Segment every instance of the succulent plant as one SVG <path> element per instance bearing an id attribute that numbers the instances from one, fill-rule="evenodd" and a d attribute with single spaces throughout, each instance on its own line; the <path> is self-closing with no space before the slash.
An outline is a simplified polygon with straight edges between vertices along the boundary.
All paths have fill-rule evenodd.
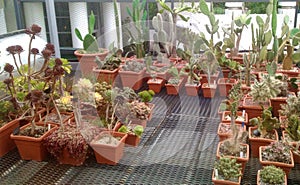
<path id="1" fill-rule="evenodd" d="M 128 60 L 130 61 L 126 61 L 125 65 L 122 65 L 122 69 L 125 71 L 129 71 L 138 72 L 142 71 L 145 67 L 145 64 L 137 61 L 135 60 Z"/>
<path id="2" fill-rule="evenodd" d="M 133 127 L 131 125 L 125 126 L 127 125 L 122 125 L 118 130 L 118 132 L 128 133 L 132 133 L 137 136 L 140 137 L 141 137 L 142 133 L 143 135 L 144 130 L 143 126 L 139 125 L 137 125 Z"/>
<path id="3" fill-rule="evenodd" d="M 279 87 L 283 86 L 283 82 L 277 79 L 273 76 L 267 75 L 263 75 L 261 81 L 255 81 L 251 86 L 250 96 L 254 97 L 253 98 L 253 101 L 258 102 L 261 104 L 262 104 L 270 99 L 268 98 L 273 98 L 277 96 L 281 91 L 281 90 Z"/>
<path id="4" fill-rule="evenodd" d="M 233 181 L 237 181 L 238 178 L 242 175 L 241 172 L 241 164 L 236 162 L 236 159 L 234 158 L 222 157 L 217 161 L 216 161 L 214 165 L 214 169 L 218 171 L 218 175 L 216 177 L 217 179 L 221 179 Z"/>
<path id="5" fill-rule="evenodd" d="M 148 117 L 151 111 L 149 107 L 145 103 L 137 101 L 132 101 L 134 102 L 128 103 L 128 104 L 130 111 L 130 118 L 133 119 L 137 119 L 135 118 L 143 120 L 148 119 Z"/>
<path id="6" fill-rule="evenodd" d="M 300 141 L 300 120 L 299 115 L 294 114 L 289 117 L 288 118 L 288 125 L 286 129 L 285 130 L 288 134 L 290 138 L 294 141 Z"/>
<path id="7" fill-rule="evenodd" d="M 286 141 L 280 140 L 281 141 L 277 141 L 273 142 L 264 148 L 261 153 L 263 162 L 264 161 L 269 161 L 280 162 L 290 164 L 291 162 L 291 152 L 290 154 L 291 149 L 289 145 Z"/>
<path id="8" fill-rule="evenodd" d="M 155 95 L 155 92 L 152 90 L 146 90 L 139 92 L 138 95 L 141 100 L 141 101 L 146 103 L 151 101 L 152 100 L 154 95 Z"/>
<path id="9" fill-rule="evenodd" d="M 268 109 L 264 109 L 262 113 L 262 117 L 258 117 L 250 119 L 249 122 L 252 125 L 256 125 L 258 126 L 258 130 L 261 135 L 261 137 L 265 137 L 266 134 L 273 131 L 273 129 L 278 129 L 280 127 L 280 123 L 276 117 L 272 117 L 272 112 Z"/>
<path id="10" fill-rule="evenodd" d="M 262 167 L 264 168 L 260 170 L 260 178 L 263 183 L 272 184 L 276 185 L 283 184 L 285 180 L 285 172 L 280 168 L 274 167 L 276 166 L 270 165 L 272 166 L 268 166 Z"/>
<path id="11" fill-rule="evenodd" d="M 84 38 L 83 38 L 81 33 L 78 28 L 75 28 L 75 33 L 78 38 L 79 39 L 83 42 L 83 46 L 84 52 L 89 53 L 94 53 L 99 52 L 99 47 L 97 41 L 97 39 L 92 35 L 94 30 L 95 22 L 95 16 L 92 11 L 90 15 L 89 14 L 88 25 L 88 34 L 85 35 Z"/>
<path id="12" fill-rule="evenodd" d="M 298 92 L 297 96 L 289 96 L 286 101 L 288 103 L 284 104 L 281 104 L 281 110 L 279 110 L 279 111 L 281 115 L 289 117 L 294 114 L 296 115 L 300 115 L 300 92 Z"/>

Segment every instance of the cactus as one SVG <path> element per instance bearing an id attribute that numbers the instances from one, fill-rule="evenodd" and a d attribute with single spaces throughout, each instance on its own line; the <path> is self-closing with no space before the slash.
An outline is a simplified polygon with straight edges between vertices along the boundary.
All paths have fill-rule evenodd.
<path id="1" fill-rule="evenodd" d="M 260 178 L 262 182 L 268 184 L 273 185 L 271 184 L 277 185 L 275 184 L 280 184 L 284 183 L 285 179 L 285 172 L 280 168 L 272 165 L 270 166 L 266 166 L 261 170 L 260 171 Z"/>
<path id="2" fill-rule="evenodd" d="M 171 28 L 172 27 L 164 24 L 168 23 L 166 22 L 173 23 L 173 18 L 171 14 L 171 13 L 168 12 L 166 18 L 167 16 L 167 20 L 165 21 L 164 21 L 161 13 L 157 13 L 157 15 L 153 17 L 152 22 L 152 24 L 154 28 L 156 31 L 153 36 L 154 42 L 154 47 L 153 45 L 154 51 L 155 51 L 159 54 L 161 54 L 160 48 L 159 44 L 162 44 L 167 54 L 167 56 L 170 56 L 172 51 L 172 39 L 173 35 Z M 169 38 L 168 39 L 168 34 L 171 34 Z"/>
<path id="3" fill-rule="evenodd" d="M 249 11 L 245 14 L 243 14 L 234 19 L 234 14 L 232 14 L 232 21 L 231 26 L 229 29 L 223 28 L 224 33 L 230 37 L 224 39 L 223 51 L 224 50 L 227 48 L 230 48 L 231 54 L 231 56 L 237 56 L 239 51 L 240 42 L 242 37 L 243 29 L 249 25 L 251 21 L 251 17 L 249 17 L 250 13 L 250 11 Z M 235 28 L 233 27 L 237 26 L 237 28 Z"/>
<path id="4" fill-rule="evenodd" d="M 235 158 L 232 159 L 227 157 L 222 157 L 217 161 L 216 161 L 214 165 L 214 169 L 218 171 L 218 175 L 215 175 L 217 179 L 231 180 L 239 178 L 242 174 L 241 173 L 241 164 L 237 162 Z"/>
<path id="5" fill-rule="evenodd" d="M 79 40 L 80 39 L 83 43 L 83 48 L 85 52 L 90 53 L 94 53 L 99 51 L 99 48 L 97 40 L 92 34 L 94 30 L 95 22 L 95 16 L 93 12 L 93 10 L 89 16 L 88 25 L 89 23 L 88 34 L 86 34 L 84 38 L 83 38 L 81 33 L 78 28 L 75 28 L 75 33 Z"/>
<path id="6" fill-rule="evenodd" d="M 176 57 L 176 44 L 177 30 L 176 26 L 177 20 L 178 15 L 183 21 L 188 21 L 188 17 L 187 19 L 182 13 L 186 11 L 191 11 L 193 10 L 193 6 L 186 6 L 184 2 L 184 0 L 181 0 L 181 4 L 180 7 L 177 7 L 173 9 L 169 7 L 168 6 L 165 2 L 165 0 L 158 0 L 158 2 L 161 6 L 163 8 L 163 12 L 165 9 L 168 13 L 168 20 L 170 24 L 170 32 L 166 32 L 171 35 L 170 36 L 171 41 L 170 42 L 170 48 L 171 50 L 169 51 L 172 57 Z M 171 21 L 172 19 L 172 23 Z"/>
<path id="7" fill-rule="evenodd" d="M 251 75 L 251 69 L 254 64 L 255 64 L 256 60 L 256 54 L 252 53 L 251 52 L 248 58 L 246 54 L 243 55 L 243 63 L 245 67 L 244 68 L 245 80 L 246 86 L 250 87 Z"/>
<path id="8" fill-rule="evenodd" d="M 263 75 L 263 79 L 259 82 L 260 81 L 254 81 L 256 82 L 252 85 L 251 86 L 250 96 L 254 97 L 253 98 L 253 101 L 258 102 L 261 104 L 262 104 L 267 101 L 268 101 L 268 99 L 276 97 L 280 92 L 281 94 L 281 90 L 279 87 L 283 86 L 283 82 L 277 79 L 273 76 L 265 75 Z"/>
<path id="9" fill-rule="evenodd" d="M 284 104 L 281 104 L 281 110 L 279 110 L 279 111 L 281 115 L 289 117 L 294 114 L 299 115 L 300 115 L 300 92 L 298 92 L 298 96 L 289 96 L 286 101 L 288 103 Z"/>
<path id="10" fill-rule="evenodd" d="M 258 130 L 261 135 L 261 137 L 265 137 L 266 134 L 273 131 L 273 129 L 278 129 L 280 127 L 280 123 L 276 117 L 272 117 L 272 114 L 270 110 L 268 109 L 264 109 L 262 115 L 262 117 L 254 118 L 250 119 L 249 121 L 251 125 L 256 125 L 258 126 Z"/>
<path id="11" fill-rule="evenodd" d="M 288 128 L 287 126 L 286 131 L 291 139 L 294 141 L 300 141 L 300 120 L 298 116 L 299 115 L 294 114 L 292 115 L 288 118 Z"/>

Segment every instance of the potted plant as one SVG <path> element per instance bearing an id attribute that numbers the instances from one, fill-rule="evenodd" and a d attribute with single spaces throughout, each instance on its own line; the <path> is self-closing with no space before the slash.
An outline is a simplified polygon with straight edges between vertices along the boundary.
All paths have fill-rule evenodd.
<path id="1" fill-rule="evenodd" d="M 87 75 L 91 73 L 94 66 L 96 68 L 95 57 L 98 56 L 100 60 L 104 60 L 108 53 L 108 50 L 103 48 L 99 48 L 97 39 L 93 36 L 94 29 L 95 25 L 95 16 L 92 11 L 89 16 L 88 23 L 88 32 L 83 38 L 83 36 L 80 31 L 76 28 L 75 29 L 75 33 L 78 39 L 82 41 L 83 43 L 83 49 L 75 50 L 74 54 L 77 58 L 80 63 L 80 68 L 82 72 L 83 75 Z"/>
<path id="2" fill-rule="evenodd" d="M 138 62 L 138 61 L 134 59 L 132 60 L 127 60 L 124 65 L 122 65 L 119 71 L 119 74 L 124 88 L 125 87 L 129 87 L 135 90 L 137 90 L 141 88 L 143 84 L 143 80 L 145 72 L 145 67 L 144 63 Z"/>
<path id="3" fill-rule="evenodd" d="M 187 95 L 192 96 L 197 96 L 201 85 L 200 81 L 201 77 L 199 76 L 198 75 L 198 71 L 200 70 L 200 66 L 199 64 L 200 60 L 196 58 L 192 57 L 191 57 L 188 62 L 183 69 L 187 75 L 187 81 L 185 85 L 186 93 Z"/>
<path id="4" fill-rule="evenodd" d="M 150 57 L 147 57 L 146 60 L 146 75 L 150 75 L 150 77 L 147 82 L 148 85 L 150 90 L 152 90 L 156 93 L 158 93 L 161 91 L 162 87 L 164 87 L 166 80 L 168 80 L 168 75 L 167 70 L 168 72 L 168 67 L 166 66 L 159 67 L 152 65 L 152 61 Z"/>
<path id="5" fill-rule="evenodd" d="M 257 178 L 257 184 L 260 185 L 264 184 L 271 185 L 287 185 L 287 177 L 284 171 L 280 168 L 274 167 L 276 166 L 270 165 L 272 166 L 264 166 L 263 169 L 259 170 L 258 169 Z"/>
<path id="6" fill-rule="evenodd" d="M 97 55 L 95 61 L 97 65 L 97 67 L 95 67 L 94 66 L 93 71 L 97 77 L 97 80 L 100 81 L 105 81 L 108 83 L 112 84 L 114 83 L 117 76 L 118 75 L 119 67 L 122 61 L 121 60 L 122 50 L 118 49 L 113 46 L 114 43 L 112 43 L 109 47 L 109 52 L 107 56 L 102 61 Z"/>
<path id="7" fill-rule="evenodd" d="M 292 148 L 293 156 L 295 163 L 300 163 L 299 147 L 300 139 L 300 120 L 299 115 L 293 114 L 292 115 L 288 117 L 287 126 L 283 132 L 282 133 L 283 139 L 284 139 L 290 144 Z"/>
<path id="8" fill-rule="evenodd" d="M 221 122 L 218 127 L 218 131 L 217 133 L 219 138 L 219 142 L 221 142 L 232 137 L 231 123 L 229 122 Z M 236 129 L 240 131 L 246 131 L 246 126 L 241 124 L 235 124 Z"/>
<path id="9" fill-rule="evenodd" d="M 217 62 L 214 54 L 209 50 L 207 50 L 204 57 L 202 57 L 202 60 L 200 64 L 202 70 L 206 71 L 207 78 L 207 82 L 203 83 L 201 81 L 202 86 L 203 96 L 206 98 L 212 98 L 216 95 L 215 94 L 217 87 L 216 80 L 213 80 L 212 82 L 211 75 L 216 73 L 216 66 Z M 203 79 L 203 76 L 200 75 L 202 79 Z"/>
<path id="10" fill-rule="evenodd" d="M 147 106 L 148 106 L 150 110 L 150 114 L 149 114 L 147 119 L 150 121 L 152 117 L 153 112 L 155 104 L 149 102 L 151 102 L 153 98 L 153 97 L 155 94 L 155 92 L 151 90 L 142 90 L 144 91 L 140 91 L 138 94 L 138 96 L 141 102 L 142 102 Z"/>
<path id="11" fill-rule="evenodd" d="M 241 164 L 237 163 L 235 159 L 230 158 L 226 157 L 221 157 L 220 159 L 215 162 L 212 176 L 212 180 L 214 183 L 216 185 L 226 184 L 227 185 L 239 185 L 241 182 L 241 175 L 242 177 L 241 170 Z"/>
<path id="12" fill-rule="evenodd" d="M 81 117 L 77 117 L 74 122 L 69 120 L 67 124 L 62 125 L 61 127 L 57 129 L 50 135 L 45 138 L 44 143 L 48 151 L 51 155 L 55 157 L 60 164 L 67 164 L 75 166 L 79 166 L 83 164 L 85 160 L 88 156 L 89 147 L 88 143 L 101 131 L 97 126 L 93 125 L 92 120 L 88 120 L 92 123 L 86 123 Z M 76 113 L 75 115 L 80 115 Z M 75 121 L 81 122 L 79 123 Z"/>
<path id="13" fill-rule="evenodd" d="M 298 96 L 289 96 L 286 101 L 286 104 L 282 104 L 281 106 L 281 110 L 279 110 L 280 116 L 279 118 L 282 120 L 285 118 L 288 118 L 292 116 L 293 114 L 298 115 L 300 114 L 300 95 L 299 91 L 297 95 Z M 282 123 L 282 126 L 283 128 L 287 126 L 287 124 Z"/>
<path id="14" fill-rule="evenodd" d="M 142 59 L 145 57 L 146 51 L 146 46 L 147 48 L 145 41 L 148 37 L 149 31 L 146 25 L 147 14 L 148 14 L 145 7 L 146 5 L 146 0 L 144 0 L 141 2 L 138 0 L 133 0 L 132 3 L 132 10 L 130 10 L 128 6 L 126 9 L 128 14 L 131 19 L 132 22 L 123 26 L 126 31 L 125 33 L 128 35 L 129 39 L 128 38 L 128 43 L 130 51 L 125 51 L 125 53 L 129 52 L 133 52 L 134 55 L 135 53 L 136 59 Z"/>
<path id="15" fill-rule="evenodd" d="M 262 117 L 253 118 L 249 120 L 250 125 L 255 125 L 255 127 L 249 127 L 249 138 L 251 149 L 251 153 L 253 157 L 258 157 L 259 153 L 259 147 L 261 146 L 265 146 L 269 144 L 274 141 L 278 141 L 278 133 L 276 129 L 280 128 L 280 123 L 276 117 L 273 117 L 271 111 L 268 109 L 264 109 L 263 112 Z"/>
<path id="16" fill-rule="evenodd" d="M 173 66 L 167 71 L 173 76 L 171 77 L 170 77 L 165 86 L 166 86 L 168 96 L 169 95 L 178 95 L 179 92 L 183 84 L 183 78 L 180 76 L 183 74 L 180 70 L 180 73 L 175 66 Z"/>
<path id="17" fill-rule="evenodd" d="M 171 61 L 176 63 L 176 62 L 181 60 L 182 59 L 177 56 L 176 49 L 177 27 L 176 28 L 178 17 L 182 20 L 186 22 L 189 20 L 185 17 L 183 13 L 189 11 L 193 10 L 193 6 L 189 6 L 184 3 L 184 1 L 181 3 L 179 7 L 175 7 L 173 8 L 169 7 L 165 1 L 166 0 L 159 0 L 158 2 L 162 8 L 162 12 L 167 11 L 166 21 L 163 21 L 161 14 L 159 12 L 152 20 L 152 24 L 156 32 L 153 37 L 154 37 L 154 41 L 156 41 L 156 47 L 155 45 L 156 50 L 160 53 L 160 49 L 158 47 L 160 43 L 162 44 L 167 56 L 170 60 Z"/>
<path id="18" fill-rule="evenodd" d="M 127 133 L 128 135 L 125 141 L 125 145 L 126 144 L 130 146 L 138 146 L 139 142 L 140 144 L 140 139 L 144 131 L 144 127 L 140 125 L 126 124 L 119 123 L 115 128 L 117 132 Z"/>
<path id="19" fill-rule="evenodd" d="M 250 11 L 249 11 L 245 14 L 239 15 L 238 17 L 234 18 L 234 16 L 232 13 L 232 18 L 231 27 L 229 28 L 223 28 L 224 33 L 229 37 L 227 39 L 225 36 L 224 41 L 223 50 L 226 50 L 224 49 L 229 48 L 230 50 L 230 55 L 229 53 L 226 57 L 236 61 L 242 64 L 243 62 L 243 57 L 240 53 L 239 55 L 239 50 L 240 42 L 242 38 L 242 35 L 244 28 L 248 28 L 247 27 L 251 22 Z M 236 28 L 234 27 L 237 26 Z"/>
<path id="20" fill-rule="evenodd" d="M 255 81 L 251 86 L 251 90 L 249 93 L 250 97 L 246 97 L 244 98 L 243 107 L 246 111 L 248 113 L 249 119 L 260 116 L 264 108 L 269 107 L 270 103 L 269 104 L 269 99 L 275 97 L 281 92 L 279 88 L 277 88 L 281 86 L 282 82 L 274 77 L 275 76 L 267 75 L 262 75 L 262 80 L 260 81 Z"/>
<path id="21" fill-rule="evenodd" d="M 292 153 L 290 149 L 290 146 L 285 141 L 279 140 L 281 141 L 276 141 L 266 146 L 261 146 L 259 149 L 259 160 L 262 165 L 262 166 L 273 165 L 282 169 L 287 174 L 289 174 L 290 170 L 294 167 L 294 162 Z"/>
<path id="22" fill-rule="evenodd" d="M 42 28 L 34 24 L 25 31 L 30 36 L 28 58 L 27 63 L 23 63 L 20 56 L 18 64 L 14 55 L 23 51 L 22 47 L 11 46 L 6 49 L 13 55 L 16 69 L 20 76 L 16 79 L 12 73 L 14 68 L 8 65 L 9 71 L 9 78 L 5 79 L 5 83 L 11 94 L 13 105 L 18 111 L 22 107 L 27 109 L 21 117 L 28 116 L 29 119 L 25 121 L 26 123 L 21 128 L 16 130 L 10 135 L 11 139 L 15 142 L 18 148 L 21 158 L 27 160 L 34 160 L 41 161 L 46 159 L 47 153 L 42 144 L 43 138 L 53 132 L 56 127 L 56 125 L 47 122 L 47 118 L 42 122 L 37 122 L 42 120 L 41 109 L 48 115 L 53 105 L 58 113 L 61 123 L 62 121 L 58 109 L 55 103 L 56 96 L 63 96 L 63 85 L 62 78 L 68 68 L 62 59 L 58 58 L 51 60 L 51 56 L 54 52 L 54 46 L 48 43 L 41 53 L 43 57 L 44 61 L 42 66 L 38 68 L 35 66 L 36 62 L 36 56 L 39 52 L 38 49 L 31 47 L 36 35 L 40 33 L 41 29 Z M 15 88 L 15 84 L 22 85 L 21 88 Z M 21 82 L 15 83 L 17 79 L 23 81 Z M 32 54 L 33 56 L 33 62 L 32 59 Z"/>

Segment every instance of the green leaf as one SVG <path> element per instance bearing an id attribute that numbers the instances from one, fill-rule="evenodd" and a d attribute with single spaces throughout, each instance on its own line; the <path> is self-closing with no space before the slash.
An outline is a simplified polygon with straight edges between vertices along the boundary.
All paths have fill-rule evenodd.
<path id="1" fill-rule="evenodd" d="M 298 28 L 293 28 L 292 30 L 291 28 L 290 35 L 292 37 L 294 37 L 299 31 L 300 33 L 300 29 Z"/>
<path id="2" fill-rule="evenodd" d="M 142 133 L 143 135 L 144 130 L 143 126 L 139 125 L 138 125 L 133 129 L 133 133 L 134 132 L 136 136 L 141 137 Z"/>
<path id="3" fill-rule="evenodd" d="M 246 21 L 246 23 L 244 24 L 249 25 L 251 23 L 252 17 L 249 17 Z M 249 12 L 250 12 L 250 11 L 249 10 Z"/>
<path id="4" fill-rule="evenodd" d="M 270 43 L 272 39 L 272 34 L 270 29 L 266 34 L 265 32 L 265 43 L 266 45 L 270 44 Z"/>
<path id="5" fill-rule="evenodd" d="M 209 16 L 210 14 L 210 12 L 206 2 L 204 1 L 206 0 L 200 0 L 199 4 L 200 8 L 200 10 L 204 15 Z"/>
<path id="6" fill-rule="evenodd" d="M 83 41 L 82 35 L 81 34 L 79 30 L 77 29 L 79 28 L 75 28 L 75 33 L 78 39 L 82 41 Z"/>
<path id="7" fill-rule="evenodd" d="M 183 21 L 187 22 L 189 18 L 190 17 L 187 18 L 181 14 L 178 14 L 178 15 Z"/>
<path id="8" fill-rule="evenodd" d="M 211 31 L 208 25 L 206 23 L 205 27 L 208 33 L 211 34 Z"/>
<path id="9" fill-rule="evenodd" d="M 296 62 L 300 62 L 300 53 L 296 52 L 298 53 L 294 53 L 292 56 L 293 61 Z"/>
<path id="10" fill-rule="evenodd" d="M 89 17 L 89 34 L 92 34 L 94 30 L 95 22 L 95 16 L 92 10 L 91 13 Z"/>
<path id="11" fill-rule="evenodd" d="M 256 16 L 256 21 L 259 26 L 263 26 L 264 25 L 264 21 L 263 20 L 260 16 Z"/>
<path id="12" fill-rule="evenodd" d="M 162 8 L 166 10 L 167 10 L 167 11 L 172 13 L 174 11 L 169 7 L 168 7 L 164 0 L 160 0 L 158 1 Z"/>
<path id="13" fill-rule="evenodd" d="M 284 24 L 286 24 L 286 26 L 289 22 L 289 17 L 290 16 L 286 15 L 284 17 Z"/>
<path id="14" fill-rule="evenodd" d="M 188 7 L 183 7 L 176 10 L 175 13 L 181 13 L 182 12 L 191 10 L 191 7 L 187 6 Z"/>

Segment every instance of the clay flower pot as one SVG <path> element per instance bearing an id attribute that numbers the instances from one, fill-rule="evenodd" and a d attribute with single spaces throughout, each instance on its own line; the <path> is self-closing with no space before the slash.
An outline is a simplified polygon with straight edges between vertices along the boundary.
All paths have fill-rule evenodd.
<path id="1" fill-rule="evenodd" d="M 152 79 L 149 79 L 147 82 L 149 89 L 154 91 L 155 93 L 159 93 L 164 85 L 164 80 L 162 79 L 154 79 L 156 80 Z"/>
<path id="2" fill-rule="evenodd" d="M 200 82 L 201 84 L 208 83 L 208 75 L 206 74 L 200 73 L 199 76 L 201 77 Z M 210 76 L 211 82 L 212 82 L 216 81 L 216 83 L 219 76 L 219 73 L 221 72 L 217 71 L 215 73 Z"/>
<path id="3" fill-rule="evenodd" d="M 90 146 L 93 148 L 97 163 L 103 164 L 116 165 L 122 157 L 126 138 L 127 138 L 127 134 L 118 132 L 110 131 L 102 131 L 92 142 L 91 140 Z M 107 144 L 98 143 L 98 140 L 106 134 L 111 134 L 113 138 L 114 137 L 118 137 L 121 138 L 118 143 L 117 145 L 113 145 Z"/>
<path id="4" fill-rule="evenodd" d="M 109 84 L 114 84 L 116 78 L 118 74 L 119 68 L 117 68 L 111 71 L 112 70 L 105 70 L 96 68 L 98 67 L 93 67 L 93 72 L 97 78 L 98 81 L 101 82 L 105 81 L 106 82 Z"/>
<path id="5" fill-rule="evenodd" d="M 248 125 L 248 114 L 245 112 L 243 117 L 243 112 L 241 111 L 237 111 L 237 115 L 238 117 L 235 121 L 236 124 L 240 124 L 245 123 L 243 124 Z M 223 111 L 221 121 L 224 122 L 231 122 L 231 118 L 230 116 L 231 112 L 229 111 Z"/>
<path id="6" fill-rule="evenodd" d="M 49 123 L 45 125 L 50 125 L 50 130 L 49 130 L 43 134 L 40 138 L 36 138 L 27 136 L 16 135 L 12 134 L 10 136 L 12 140 L 14 140 L 15 143 L 18 149 L 20 155 L 23 160 L 28 160 L 43 161 L 47 159 L 48 155 L 47 149 L 46 148 L 43 144 L 43 140 L 49 135 L 56 129 L 57 129 L 57 125 L 55 124 Z M 29 123 L 20 128 L 20 130 L 24 130 L 26 128 L 31 126 L 31 123 Z M 39 126 L 44 126 L 44 123 L 40 122 L 35 125 Z"/>
<path id="7" fill-rule="evenodd" d="M 218 132 L 219 140 L 220 142 L 225 140 L 231 137 L 232 136 L 231 129 L 231 123 L 229 122 L 221 122 L 218 127 Z M 241 127 L 243 126 L 240 124 L 236 124 L 236 126 L 238 126 L 240 130 L 246 131 L 246 126 Z"/>
<path id="8" fill-rule="evenodd" d="M 85 162 L 86 158 L 86 156 L 85 156 L 81 158 L 74 158 L 65 147 L 62 152 L 60 156 L 56 158 L 58 159 L 56 160 L 60 163 L 58 164 L 67 164 L 75 166 L 80 166 Z"/>
<path id="9" fill-rule="evenodd" d="M 233 86 L 233 85 L 237 83 L 237 80 L 236 79 L 232 79 L 231 77 L 231 79 L 225 78 L 219 78 L 217 82 L 218 86 L 219 94 L 221 96 L 228 96 L 230 90 Z"/>
<path id="10" fill-rule="evenodd" d="M 80 64 L 80 69 L 83 75 L 90 75 L 92 72 L 93 67 L 95 67 L 98 65 L 93 61 L 95 61 L 95 57 L 98 56 L 100 60 L 104 60 L 104 59 L 108 54 L 108 49 L 103 49 L 103 52 L 101 53 L 87 54 L 83 54 L 78 51 L 80 50 L 76 50 L 74 53 L 74 54 L 77 58 Z"/>
<path id="11" fill-rule="evenodd" d="M 217 85 L 213 85 L 212 83 L 209 87 L 207 83 L 204 83 L 202 86 L 203 97 L 208 98 L 213 98 L 215 95 L 217 87 Z"/>
<path id="12" fill-rule="evenodd" d="M 274 134 L 276 139 L 275 140 L 271 139 L 264 138 L 260 137 L 254 137 L 252 134 L 253 130 L 257 129 L 257 127 L 249 127 L 249 130 L 248 135 L 251 148 L 251 153 L 252 157 L 259 157 L 259 147 L 262 146 L 266 146 L 275 141 L 278 141 L 279 138 L 278 133 L 275 129 L 273 132 Z"/>
<path id="13" fill-rule="evenodd" d="M 252 118 L 261 116 L 262 114 L 263 109 L 262 108 L 257 102 L 253 102 L 252 97 L 247 96 L 245 97 L 244 98 L 243 103 L 242 105 L 248 115 L 248 119 L 250 120 Z M 267 102 L 263 105 L 266 108 L 268 108 L 270 105 L 269 101 Z"/>
<path id="14" fill-rule="evenodd" d="M 10 122 L 5 124 L 5 125 L 0 128 L 0 157 L 4 156 L 7 153 L 16 147 L 15 143 L 14 142 L 10 137 L 11 133 L 18 127 L 19 127 L 19 121 L 20 120 L 16 119 Z"/>
<path id="15" fill-rule="evenodd" d="M 139 90 L 142 86 L 143 84 L 143 80 L 145 72 L 145 69 L 142 70 L 138 72 L 129 71 L 125 71 L 121 69 L 120 68 L 119 73 L 122 83 L 123 87 L 129 87 L 135 90 Z"/>
<path id="16" fill-rule="evenodd" d="M 125 144 L 131 146 L 138 146 L 140 142 L 140 140 L 141 138 L 136 135 L 132 133 L 127 133 L 127 137 L 125 141 Z M 114 128 L 114 131 L 118 132 L 119 128 L 123 125 L 120 121 Z M 130 124 L 133 129 L 136 125 L 132 124 L 131 124 Z"/>
<path id="17" fill-rule="evenodd" d="M 246 154 L 243 154 L 246 156 L 235 157 L 237 156 L 231 156 L 225 155 L 220 153 L 220 147 L 222 146 L 223 142 L 219 142 L 217 147 L 217 151 L 216 155 L 218 159 L 222 156 L 220 155 L 231 158 L 236 158 L 236 160 L 237 162 L 242 164 L 242 173 L 243 173 L 247 163 L 249 160 L 249 145 L 247 144 L 242 143 L 239 145 L 246 147 Z"/>
<path id="18" fill-rule="evenodd" d="M 187 84 L 186 82 L 185 86 L 186 94 L 189 96 L 198 96 L 198 94 L 201 84 Z"/>
<path id="19" fill-rule="evenodd" d="M 289 139 L 288 133 L 286 131 L 282 131 L 282 136 L 283 140 L 286 139 L 287 139 L 287 141 L 293 145 L 295 147 L 297 146 L 297 142 L 295 141 L 291 141 L 291 139 Z M 293 152 L 292 151 L 293 155 L 294 163 L 300 164 L 300 156 L 296 154 Z"/>
<path id="20" fill-rule="evenodd" d="M 287 103 L 286 101 L 288 97 L 276 97 L 274 98 L 270 98 L 270 103 L 272 107 L 272 110 L 273 116 L 278 117 L 279 117 L 279 111 L 281 108 L 281 104 L 285 104 Z M 292 92 L 291 92 L 287 95 L 290 96 L 294 96 L 296 95 Z"/>
<path id="21" fill-rule="evenodd" d="M 167 90 L 167 94 L 170 95 L 178 95 L 181 88 L 183 84 L 183 78 L 180 78 L 179 83 L 177 84 L 168 84 L 170 83 L 165 84 Z"/>
<path id="22" fill-rule="evenodd" d="M 292 152 L 290 150 L 291 162 L 290 164 L 289 164 L 281 162 L 269 161 L 265 161 L 262 159 L 262 155 L 261 154 L 263 150 L 264 150 L 266 146 L 262 146 L 260 147 L 259 148 L 259 161 L 263 167 L 264 166 L 273 165 L 280 168 L 285 171 L 286 175 L 288 175 L 290 171 L 294 166 L 294 161 Z"/>

